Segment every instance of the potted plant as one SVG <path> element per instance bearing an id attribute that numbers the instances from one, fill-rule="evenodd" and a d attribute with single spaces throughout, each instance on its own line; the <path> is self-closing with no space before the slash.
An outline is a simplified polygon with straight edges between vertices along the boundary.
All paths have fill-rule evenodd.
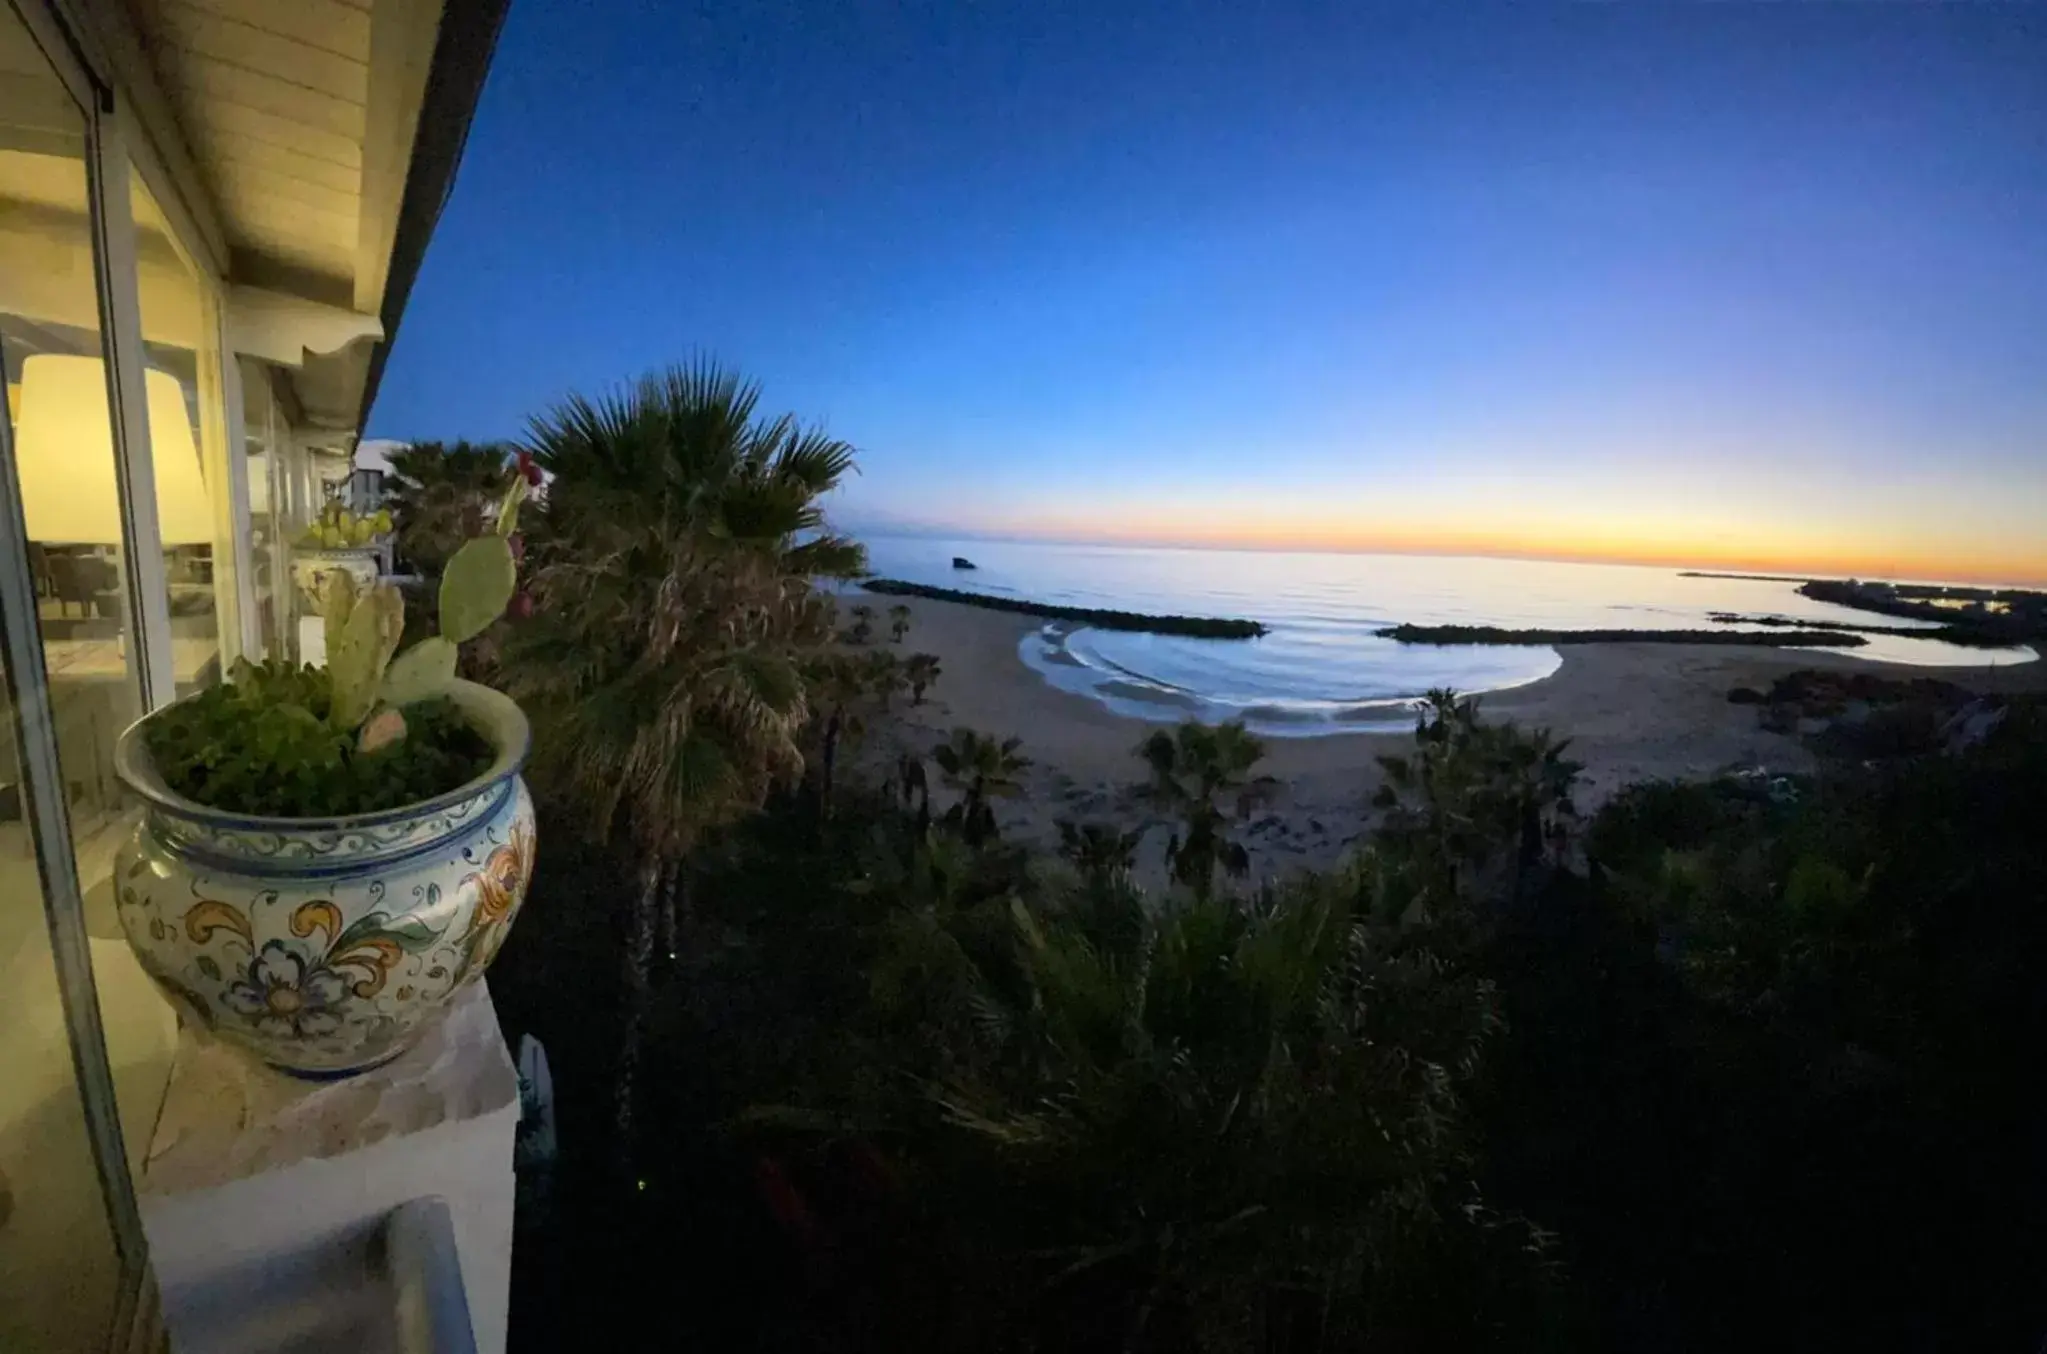
<path id="1" fill-rule="evenodd" d="M 182 699 L 129 727 L 115 749 L 116 772 L 145 806 L 137 831 L 116 860 L 118 914 L 141 964 L 184 1012 L 218 1037 L 291 1074 L 341 1077 L 379 1065 L 405 1050 L 493 959 L 524 897 L 534 861 L 534 809 L 520 774 L 530 743 L 526 717 L 508 696 L 456 676 L 458 648 L 506 611 L 517 591 L 517 510 L 538 475 L 524 455 L 489 533 L 468 540 L 450 561 L 439 586 L 439 631 L 399 654 L 405 602 L 388 581 L 364 587 L 345 569 L 329 575 L 321 597 L 328 665 L 238 664 L 229 682 Z"/>
<path id="2" fill-rule="evenodd" d="M 352 513 L 340 500 L 330 501 L 294 542 L 292 553 L 293 580 L 305 605 L 316 608 L 325 591 L 327 578 L 337 569 L 352 573 L 359 588 L 373 585 L 389 566 L 393 518 L 388 511 L 359 515 Z"/>

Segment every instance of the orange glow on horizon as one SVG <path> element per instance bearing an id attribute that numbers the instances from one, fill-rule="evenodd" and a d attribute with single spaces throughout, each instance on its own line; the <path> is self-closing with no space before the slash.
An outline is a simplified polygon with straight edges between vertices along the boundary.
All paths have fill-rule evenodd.
<path id="1" fill-rule="evenodd" d="M 1110 545 L 1317 552 L 1497 557 L 1735 572 L 2017 586 L 2047 585 L 2047 558 L 2037 546 L 2027 550 L 1985 549 L 1967 556 L 1924 546 L 1879 546 L 1849 539 L 1808 541 L 1794 544 L 1703 541 L 1677 533 L 1618 531 L 1582 523 L 1577 531 L 1494 531 L 1309 527 L 1285 529 L 1270 521 L 1221 526 L 1142 520 L 1144 514 L 1133 514 L 1113 524 L 1085 519 L 1003 523 L 1000 532 L 1021 537 Z"/>

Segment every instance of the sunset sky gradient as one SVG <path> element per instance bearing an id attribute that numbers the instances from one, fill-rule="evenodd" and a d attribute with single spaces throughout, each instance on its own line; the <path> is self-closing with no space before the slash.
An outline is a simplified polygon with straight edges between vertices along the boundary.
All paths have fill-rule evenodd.
<path id="1" fill-rule="evenodd" d="M 770 406 L 817 419 L 860 447 L 862 475 L 837 508 L 851 525 L 1163 543 L 1513 554 L 1960 580 L 2047 581 L 2047 7 L 1891 5 L 1286 6 L 1210 4 L 586 5 L 518 0 L 456 186 L 417 288 L 369 431 L 396 438 L 509 437 L 550 400 L 705 350 L 759 378 Z"/>

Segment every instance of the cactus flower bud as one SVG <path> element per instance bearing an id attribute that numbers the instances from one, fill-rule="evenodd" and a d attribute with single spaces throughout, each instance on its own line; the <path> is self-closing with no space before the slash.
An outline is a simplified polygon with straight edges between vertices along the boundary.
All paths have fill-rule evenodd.
<path id="1" fill-rule="evenodd" d="M 361 728 L 358 738 L 358 749 L 365 754 L 374 753 L 403 740 L 407 732 L 407 725 L 402 713 L 396 708 L 385 708 L 370 717 Z"/>
<path id="2" fill-rule="evenodd" d="M 514 595 L 507 607 L 507 615 L 514 620 L 523 620 L 531 616 L 534 610 L 534 603 L 531 595 L 522 591 Z"/>

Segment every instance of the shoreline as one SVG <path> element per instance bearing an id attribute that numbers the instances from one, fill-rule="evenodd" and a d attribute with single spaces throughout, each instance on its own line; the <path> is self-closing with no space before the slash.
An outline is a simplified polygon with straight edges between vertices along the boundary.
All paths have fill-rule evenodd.
<path id="1" fill-rule="evenodd" d="M 1735 686 L 1766 688 L 1779 676 L 1801 669 L 1861 671 L 1888 676 L 1935 676 L 1982 692 L 2047 690 L 2047 662 L 1933 669 L 1854 658 L 1840 651 L 1662 643 L 1599 643 L 1564 647 L 1555 673 L 1477 698 L 1485 714 L 1572 738 L 1569 755 L 1583 763 L 1577 805 L 1588 812 L 1624 785 L 1644 779 L 1702 777 L 1743 767 L 1794 774 L 1812 769 L 1813 757 L 1795 738 L 1761 729 L 1754 708 L 1726 700 Z M 943 671 L 921 707 L 900 699 L 855 753 L 862 763 L 886 768 L 901 751 L 925 753 L 956 724 L 1022 740 L 1027 797 L 998 805 L 1005 833 L 1021 840 L 1055 842 L 1057 818 L 1112 821 L 1127 828 L 1146 823 L 1150 810 L 1133 791 L 1144 775 L 1134 749 L 1160 723 L 1116 713 L 1097 700 L 1053 686 L 1019 656 L 1020 643 L 1044 624 L 1033 618 L 922 598 L 903 598 L 911 613 L 911 630 L 897 653 L 936 653 Z M 1267 739 L 1268 754 L 1258 770 L 1279 782 L 1273 802 L 1253 815 L 1245 840 L 1256 877 L 1271 878 L 1297 867 L 1331 865 L 1375 817 L 1368 801 L 1383 777 L 1375 757 L 1409 748 L 1409 732 L 1348 731 Z M 1167 829 L 1148 832 L 1139 868 L 1155 868 Z"/>

